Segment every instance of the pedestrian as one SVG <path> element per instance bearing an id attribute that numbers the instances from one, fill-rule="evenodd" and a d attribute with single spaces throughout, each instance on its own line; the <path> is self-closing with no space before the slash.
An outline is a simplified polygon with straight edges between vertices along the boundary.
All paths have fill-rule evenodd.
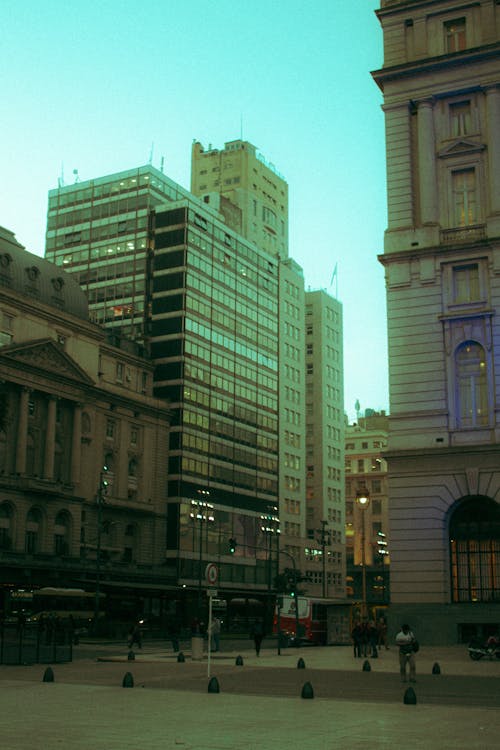
<path id="1" fill-rule="evenodd" d="M 387 622 L 384 616 L 381 616 L 378 623 L 378 647 L 384 646 L 386 650 L 389 649 L 387 638 L 387 633 L 388 629 Z"/>
<path id="2" fill-rule="evenodd" d="M 129 632 L 128 648 L 132 648 L 135 643 L 138 647 L 138 648 L 142 649 L 142 638 L 141 631 L 140 627 L 138 623 L 137 623 L 132 626 Z"/>
<path id="3" fill-rule="evenodd" d="M 360 658 L 362 654 L 362 640 L 363 636 L 361 622 L 357 620 L 354 626 L 351 634 L 353 643 L 354 657 L 356 658 Z"/>
<path id="4" fill-rule="evenodd" d="M 221 621 L 216 615 L 212 620 L 210 630 L 211 643 L 211 647 L 214 652 L 220 651 L 220 643 Z"/>
<path id="5" fill-rule="evenodd" d="M 172 647 L 174 653 L 178 652 L 180 648 L 179 642 L 180 628 L 178 621 L 175 617 L 170 622 L 168 626 L 168 634 L 171 641 Z"/>
<path id="6" fill-rule="evenodd" d="M 263 625 L 260 620 L 256 620 L 253 624 L 250 635 L 253 639 L 255 647 L 256 655 L 259 656 L 262 642 L 264 636 Z"/>
<path id="7" fill-rule="evenodd" d="M 410 682 L 416 682 L 416 674 L 415 653 L 418 648 L 418 644 L 414 634 L 410 629 L 409 624 L 403 624 L 400 630 L 396 636 L 396 644 L 399 648 L 400 675 L 402 683 L 407 681 L 407 665 L 409 665 L 409 676 Z"/>
<path id="8" fill-rule="evenodd" d="M 367 629 L 368 641 L 371 654 L 372 657 L 377 657 L 378 655 L 377 649 L 378 639 L 378 631 L 374 621 L 370 619 Z"/>
<path id="9" fill-rule="evenodd" d="M 368 622 L 365 618 L 361 624 L 361 635 L 362 653 L 365 658 L 368 656 L 369 634 Z"/>

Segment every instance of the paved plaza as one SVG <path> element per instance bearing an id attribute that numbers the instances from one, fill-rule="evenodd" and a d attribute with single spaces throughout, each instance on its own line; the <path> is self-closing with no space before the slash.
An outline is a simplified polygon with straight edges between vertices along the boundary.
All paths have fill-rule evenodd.
<path id="1" fill-rule="evenodd" d="M 77 646 L 73 663 L 53 665 L 54 682 L 44 682 L 45 665 L 0 666 L 0 706 L 2 713 L 2 745 L 5 750 L 63 749 L 204 750 L 321 750 L 369 748 L 474 748 L 491 749 L 499 747 L 500 661 L 471 662 L 465 646 L 422 649 L 417 658 L 416 705 L 404 703 L 406 685 L 400 684 L 396 648 L 385 651 L 376 659 L 369 659 L 370 671 L 363 670 L 364 659 L 354 659 L 349 647 L 286 649 L 279 656 L 275 649 L 264 649 L 258 659 L 245 642 L 243 648 L 214 654 L 209 667 L 206 653 L 202 661 L 192 661 L 186 648 L 184 662 L 179 662 L 168 645 L 149 643 L 131 661 L 123 644 Z M 303 687 L 308 681 L 313 689 L 313 699 L 301 698 Z M 216 677 L 220 693 L 208 692 L 209 677 Z M 133 688 L 123 688 L 123 679 L 129 671 L 134 683 Z M 440 674 L 432 673 L 437 662 Z M 299 659 L 303 659 L 304 668 L 298 668 Z"/>

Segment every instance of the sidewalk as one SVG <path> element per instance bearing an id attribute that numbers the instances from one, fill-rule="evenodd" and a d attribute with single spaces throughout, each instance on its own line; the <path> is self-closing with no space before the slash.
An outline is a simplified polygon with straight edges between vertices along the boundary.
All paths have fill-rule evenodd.
<path id="1" fill-rule="evenodd" d="M 179 664 L 170 648 L 160 649 L 157 644 L 146 644 L 133 661 L 128 661 L 126 649 L 110 649 L 109 663 L 86 659 L 54 667 L 55 683 L 42 682 L 44 667 L 0 667 L 0 705 L 4 719 L 2 723 L 2 743 L 5 750 L 37 750 L 41 747 L 70 750 L 224 750 L 349 750 L 406 747 L 410 750 L 468 750 L 476 748 L 491 750 L 498 747 L 498 709 L 432 705 L 406 705 L 403 701 L 403 686 L 398 683 L 397 651 L 393 649 L 370 661 L 373 675 L 362 675 L 369 680 L 374 676 L 395 684 L 396 699 L 390 702 L 330 700 L 315 696 L 313 700 L 302 699 L 299 693 L 289 697 L 224 693 L 224 680 L 221 676 L 221 693 L 166 689 L 156 676 L 181 670 L 201 677 L 201 685 L 207 686 L 207 660 L 192 663 L 186 651 L 186 664 Z M 267 649 L 258 658 L 250 651 L 214 654 L 211 663 L 214 675 L 220 670 L 236 679 L 254 678 L 280 672 L 287 684 L 307 679 L 311 669 L 323 670 L 324 679 L 358 679 L 364 659 L 353 659 L 350 647 L 285 649 L 279 657 L 275 651 Z M 418 656 L 418 675 L 439 685 L 440 677 L 424 677 L 438 660 L 443 675 L 500 678 L 500 662 L 471 662 L 464 647 L 423 649 Z M 148 676 L 142 683 L 138 678 L 133 689 L 124 689 L 118 679 L 127 671 Z M 109 684 L 97 683 L 111 673 L 115 681 Z M 304 658 L 305 671 L 296 669 L 298 658 Z M 233 660 L 242 655 L 244 666 L 236 667 Z"/>

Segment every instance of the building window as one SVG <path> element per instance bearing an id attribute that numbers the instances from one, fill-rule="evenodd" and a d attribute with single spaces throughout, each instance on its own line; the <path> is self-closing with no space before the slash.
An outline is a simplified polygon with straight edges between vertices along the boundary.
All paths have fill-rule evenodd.
<path id="1" fill-rule="evenodd" d="M 466 45 L 466 18 L 458 18 L 444 23 L 445 37 L 445 44 L 446 52 L 451 53 L 460 51 L 465 49 Z"/>
<path id="2" fill-rule="evenodd" d="M 358 473 L 363 473 L 364 471 L 364 459 L 358 459 L 357 464 L 357 469 Z"/>
<path id="3" fill-rule="evenodd" d="M 457 426 L 464 428 L 473 427 L 480 427 L 488 424 L 487 366 L 484 348 L 476 342 L 467 341 L 457 349 L 455 356 L 457 400 Z"/>
<path id="4" fill-rule="evenodd" d="M 108 419 L 106 425 L 106 437 L 109 439 L 113 439 L 115 435 L 115 422 L 112 420 Z"/>
<path id="5" fill-rule="evenodd" d="M 116 381 L 120 383 L 124 382 L 123 381 L 124 373 L 124 367 L 123 363 L 116 363 Z"/>
<path id="6" fill-rule="evenodd" d="M 457 137 L 466 135 L 470 133 L 472 129 L 471 124 L 471 105 L 470 101 L 464 101 L 450 104 L 450 130 L 451 136 Z"/>
<path id="7" fill-rule="evenodd" d="M 500 600 L 500 512 L 495 502 L 489 498 L 475 498 L 461 504 L 452 516 L 449 529 L 452 582 L 452 601 L 457 602 L 491 602 Z"/>
<path id="8" fill-rule="evenodd" d="M 461 304 L 479 301 L 481 297 L 480 292 L 480 287 L 479 266 L 476 262 L 472 264 L 457 266 L 453 268 L 453 300 L 455 304 Z"/>
<path id="9" fill-rule="evenodd" d="M 468 226 L 477 223 L 477 202 L 476 175 L 474 167 L 452 171 L 452 178 L 453 206 L 453 226 Z"/>

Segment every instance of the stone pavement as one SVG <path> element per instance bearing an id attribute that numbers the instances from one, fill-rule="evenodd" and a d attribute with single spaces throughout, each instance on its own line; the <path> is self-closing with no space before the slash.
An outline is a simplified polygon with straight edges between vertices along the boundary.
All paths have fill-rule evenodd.
<path id="1" fill-rule="evenodd" d="M 220 693 L 208 693 L 208 667 L 206 654 L 203 661 L 192 662 L 186 650 L 186 663 L 179 663 L 169 648 L 162 649 L 160 644 L 147 644 L 132 662 L 127 659 L 127 650 L 120 645 L 111 646 L 101 662 L 85 656 L 93 647 L 82 644 L 80 658 L 69 664 L 53 665 L 55 682 L 43 682 L 45 666 L 0 666 L 0 701 L 3 750 L 30 750 L 48 748 L 107 750 L 258 750 L 356 750 L 360 748 L 459 749 L 481 748 L 487 750 L 499 747 L 500 662 L 471 662 L 465 646 L 422 649 L 417 658 L 416 706 L 403 703 L 405 685 L 400 685 L 396 650 L 384 651 L 378 659 L 370 659 L 371 672 L 362 672 L 363 659 L 354 659 L 349 647 L 286 649 L 279 657 L 275 650 L 265 649 L 258 658 L 249 649 L 213 654 L 209 672 L 219 680 Z M 478 687 L 459 704 L 439 701 L 440 689 L 443 701 L 459 698 L 470 683 Z M 309 680 L 314 688 L 314 700 L 302 699 L 300 687 Z M 491 696 L 492 707 L 470 704 L 474 695 Z M 122 688 L 122 679 L 128 670 L 135 677 L 133 689 Z M 357 699 L 338 697 L 339 686 L 347 696 L 353 684 L 358 693 Z M 442 674 L 432 674 L 432 666 L 438 661 Z M 336 697 L 327 696 L 330 685 L 336 686 Z M 306 669 L 297 669 L 298 658 L 303 658 Z M 238 654 L 243 658 L 243 666 L 235 666 Z"/>

